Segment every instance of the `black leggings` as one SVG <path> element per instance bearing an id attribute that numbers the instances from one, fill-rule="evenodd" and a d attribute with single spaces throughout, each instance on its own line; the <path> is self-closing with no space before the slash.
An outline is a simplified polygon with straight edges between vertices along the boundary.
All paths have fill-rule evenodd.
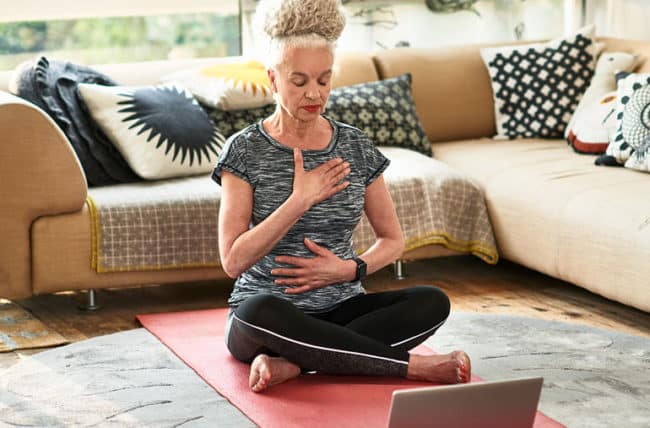
<path id="1" fill-rule="evenodd" d="M 299 366 L 303 371 L 317 371 L 322 373 L 335 374 L 389 376 L 406 377 L 410 350 L 431 336 L 446 320 L 450 311 L 449 299 L 440 289 L 430 286 L 417 286 L 412 288 L 356 296 L 343 302 L 333 310 L 321 313 L 305 313 L 286 300 L 269 294 L 262 294 L 248 298 L 230 314 L 226 331 L 226 342 L 231 354 L 239 360 L 248 363 L 261 353 L 273 356 L 281 356 Z"/>

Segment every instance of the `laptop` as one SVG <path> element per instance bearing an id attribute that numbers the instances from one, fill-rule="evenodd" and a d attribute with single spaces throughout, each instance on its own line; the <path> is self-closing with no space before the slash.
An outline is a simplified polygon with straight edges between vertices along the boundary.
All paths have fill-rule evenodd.
<path id="1" fill-rule="evenodd" d="M 534 377 L 499 381 L 479 382 L 446 386 L 437 386 L 393 391 L 388 428 L 418 428 L 433 427 L 456 428 L 529 428 L 533 425 L 543 382 L 543 377 Z"/>

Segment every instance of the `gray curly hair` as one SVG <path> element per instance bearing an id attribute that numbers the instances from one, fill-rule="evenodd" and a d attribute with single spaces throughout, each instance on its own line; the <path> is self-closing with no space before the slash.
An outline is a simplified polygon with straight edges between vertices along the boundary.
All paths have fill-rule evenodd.
<path id="1" fill-rule="evenodd" d="M 334 54 L 335 41 L 340 37 L 345 25 L 345 15 L 342 7 L 341 0 L 260 0 L 255 13 L 253 25 L 257 32 L 257 36 L 267 56 L 266 66 L 270 68 L 276 68 L 281 61 L 283 49 L 292 46 L 328 46 Z"/>

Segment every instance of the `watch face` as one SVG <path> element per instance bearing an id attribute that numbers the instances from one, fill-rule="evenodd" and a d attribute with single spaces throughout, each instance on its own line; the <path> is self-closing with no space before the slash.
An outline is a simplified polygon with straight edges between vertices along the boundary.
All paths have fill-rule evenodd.
<path id="1" fill-rule="evenodd" d="M 366 263 L 363 263 L 360 267 L 360 269 L 361 277 L 365 277 L 366 275 L 367 266 Z"/>
<path id="2" fill-rule="evenodd" d="M 357 269 L 357 279 L 360 279 L 366 276 L 367 265 L 366 264 L 363 260 L 359 259 L 357 259 Z"/>

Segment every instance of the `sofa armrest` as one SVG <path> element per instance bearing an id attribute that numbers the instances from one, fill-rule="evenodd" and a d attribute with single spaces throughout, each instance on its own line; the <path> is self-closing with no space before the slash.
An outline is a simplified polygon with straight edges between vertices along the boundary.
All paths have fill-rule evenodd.
<path id="1" fill-rule="evenodd" d="M 86 178 L 79 161 L 66 137 L 52 119 L 36 106 L 4 91 L 0 91 L 0 238 L 0 297 L 14 299 L 32 295 L 30 232 L 32 222 L 39 217 L 77 211 L 83 207 L 87 194 Z"/>

